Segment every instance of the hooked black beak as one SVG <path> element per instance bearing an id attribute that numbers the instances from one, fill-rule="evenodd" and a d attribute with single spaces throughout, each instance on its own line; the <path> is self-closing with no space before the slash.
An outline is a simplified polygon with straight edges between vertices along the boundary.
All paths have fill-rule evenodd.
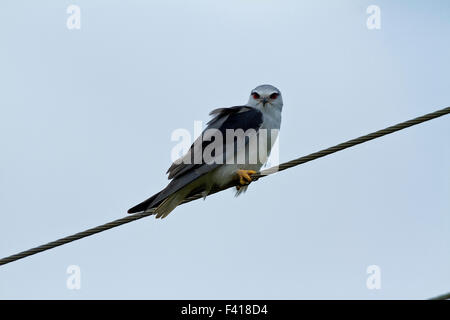
<path id="1" fill-rule="evenodd" d="M 263 106 L 265 106 L 265 104 L 267 104 L 269 100 L 266 96 L 265 98 L 262 99 Z"/>

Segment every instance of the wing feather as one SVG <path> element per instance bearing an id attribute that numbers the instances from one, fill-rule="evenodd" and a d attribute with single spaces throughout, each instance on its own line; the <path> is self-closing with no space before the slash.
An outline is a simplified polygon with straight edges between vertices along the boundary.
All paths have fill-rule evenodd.
<path id="1" fill-rule="evenodd" d="M 246 131 L 250 129 L 258 130 L 262 124 L 263 120 L 263 114 L 258 110 L 248 106 L 234 106 L 236 107 L 214 109 L 210 114 L 214 117 L 208 123 L 207 127 L 202 134 L 191 147 L 187 154 L 172 164 L 167 172 L 169 174 L 168 178 L 172 180 L 165 188 L 145 201 L 127 211 L 131 213 L 142 211 L 156 207 L 169 197 L 184 187 L 221 165 L 222 164 L 214 163 L 209 164 L 204 162 L 201 156 L 201 163 L 196 164 L 192 161 L 194 153 L 200 151 L 202 155 L 205 148 L 215 141 L 207 141 L 202 139 L 205 133 L 209 129 L 218 129 L 224 137 L 227 129 L 242 129 Z M 227 141 L 223 141 L 225 150 Z M 199 194 L 203 190 L 197 190 Z"/>
<path id="2" fill-rule="evenodd" d="M 208 123 L 207 127 L 192 145 L 186 155 L 174 162 L 167 171 L 169 179 L 177 178 L 189 171 L 202 166 L 210 166 L 212 170 L 218 166 L 213 164 L 210 165 L 206 164 L 202 158 L 200 163 L 195 163 L 194 155 L 198 154 L 202 155 L 205 148 L 215 140 L 209 142 L 209 139 L 205 138 L 205 133 L 210 129 L 218 129 L 224 138 L 227 129 L 242 129 L 245 131 L 252 128 L 253 129 L 258 130 L 263 121 L 263 116 L 261 112 L 253 107 L 245 106 L 234 106 L 236 107 L 224 108 L 219 108 L 212 111 L 210 113 L 213 117 Z M 223 146 L 225 151 L 225 141 L 223 141 L 224 145 Z"/>

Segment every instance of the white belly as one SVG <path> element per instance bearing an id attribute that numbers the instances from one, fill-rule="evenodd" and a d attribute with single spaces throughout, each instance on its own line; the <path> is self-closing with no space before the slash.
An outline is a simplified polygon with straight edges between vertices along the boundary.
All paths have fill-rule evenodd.
<path id="1" fill-rule="evenodd" d="M 267 134 L 257 135 L 256 143 L 249 143 L 243 148 L 238 150 L 236 155 L 230 154 L 227 158 L 227 163 L 219 167 L 211 172 L 210 181 L 214 184 L 222 186 L 227 184 L 236 178 L 236 171 L 240 169 L 259 171 L 262 166 L 267 162 L 272 147 L 276 140 L 278 134 L 278 130 L 271 131 L 267 129 Z M 241 159 L 246 159 L 243 161 L 238 161 Z"/>
<path id="2" fill-rule="evenodd" d="M 252 145 L 251 143 L 246 144 L 245 148 L 238 149 L 236 156 L 233 152 L 227 153 L 227 163 L 210 172 L 208 179 L 210 185 L 214 185 L 223 186 L 229 183 L 236 178 L 236 171 L 240 169 L 259 171 L 262 166 L 266 163 L 270 154 L 272 148 L 278 136 L 278 132 L 280 128 L 281 118 L 281 114 L 276 112 L 272 113 L 268 112 L 264 114 L 264 121 L 260 129 L 257 134 L 257 142 Z M 236 161 L 240 159 L 246 159 L 243 161 Z M 262 133 L 263 129 L 267 133 Z"/>

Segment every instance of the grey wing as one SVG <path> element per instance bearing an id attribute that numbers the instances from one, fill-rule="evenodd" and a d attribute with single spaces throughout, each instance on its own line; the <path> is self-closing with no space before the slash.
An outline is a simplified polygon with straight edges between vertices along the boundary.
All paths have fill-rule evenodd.
<path id="1" fill-rule="evenodd" d="M 235 106 L 235 107 L 215 109 L 209 113 L 214 117 L 206 124 L 208 124 L 207 128 L 203 131 L 201 135 L 192 145 L 187 154 L 173 163 L 167 171 L 169 180 L 180 176 L 191 170 L 206 166 L 210 169 L 205 172 L 201 171 L 204 174 L 217 167 L 219 164 L 206 164 L 202 156 L 205 148 L 215 141 L 210 138 L 211 129 L 217 129 L 225 138 L 227 129 L 234 129 L 232 130 L 242 129 L 245 131 L 249 129 L 253 129 L 258 130 L 263 121 L 263 114 L 258 110 L 248 106 Z M 223 139 L 223 150 L 226 150 L 225 139 Z"/>
<path id="2" fill-rule="evenodd" d="M 208 123 L 207 127 L 199 138 L 192 145 L 190 149 L 185 156 L 174 162 L 170 167 L 167 172 L 169 174 L 168 178 L 172 180 L 165 189 L 127 211 L 133 213 L 143 211 L 157 206 L 165 199 L 185 186 L 223 164 L 217 163 L 205 163 L 202 155 L 204 150 L 209 144 L 215 142 L 204 138 L 209 129 L 217 129 L 225 138 L 226 129 L 242 129 L 245 131 L 252 129 L 258 130 L 263 122 L 263 114 L 258 110 L 248 106 L 234 106 L 236 107 L 214 109 L 210 114 L 214 117 Z M 194 157 L 200 153 L 200 161 L 195 161 Z M 223 141 L 223 149 L 226 149 L 225 142 L 227 141 Z M 200 193 L 204 190 L 196 190 L 196 193 Z M 224 157 L 226 156 L 224 151 Z"/>

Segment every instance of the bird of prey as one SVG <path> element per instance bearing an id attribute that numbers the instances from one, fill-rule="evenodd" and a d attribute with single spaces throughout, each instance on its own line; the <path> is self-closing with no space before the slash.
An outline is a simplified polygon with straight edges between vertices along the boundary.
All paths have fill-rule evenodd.
<path id="1" fill-rule="evenodd" d="M 215 109 L 209 114 L 213 117 L 208 123 L 206 128 L 184 156 L 173 163 L 167 171 L 170 182 L 165 188 L 148 199 L 129 209 L 128 213 L 144 212 L 153 210 L 157 218 L 164 218 L 187 198 L 193 195 L 201 194 L 205 198 L 213 189 L 220 190 L 235 184 L 237 190 L 236 196 L 245 191 L 252 180 L 251 175 L 255 173 L 266 163 L 272 147 L 275 142 L 281 122 L 281 114 L 283 105 L 281 93 L 278 89 L 268 84 L 259 86 L 252 90 L 247 105 Z M 209 160 L 205 158 L 205 154 L 210 154 Z"/>

